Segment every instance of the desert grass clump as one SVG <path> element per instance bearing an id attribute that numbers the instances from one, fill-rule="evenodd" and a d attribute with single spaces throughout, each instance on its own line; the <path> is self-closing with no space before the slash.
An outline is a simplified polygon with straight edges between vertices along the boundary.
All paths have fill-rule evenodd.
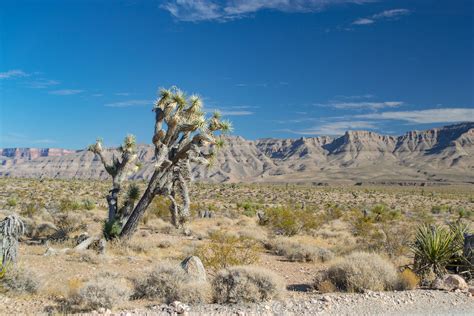
<path id="1" fill-rule="evenodd" d="M 99 308 L 112 308 L 124 302 L 129 300 L 131 292 L 124 280 L 119 279 L 115 276 L 107 275 L 99 276 L 87 282 L 81 287 L 78 289 L 74 288 L 68 299 L 68 303 L 76 310 L 86 311 L 95 310 Z M 77 286 L 81 286 L 82 282 L 78 282 Z M 71 280 L 69 284 L 71 287 Z"/>
<path id="2" fill-rule="evenodd" d="M 307 244 L 302 244 L 294 241 L 290 241 L 283 238 L 278 238 L 266 244 L 272 253 L 278 255 L 283 256 L 290 261 L 295 262 L 325 262 L 333 259 L 334 255 L 330 250 L 325 249 L 315 246 Z"/>
<path id="3" fill-rule="evenodd" d="M 32 294 L 38 293 L 37 292 L 40 287 L 40 283 L 34 274 L 26 270 L 12 266 L 8 266 L 3 268 L 0 274 L 0 288 L 4 291 L 21 294 L 25 293 Z"/>
<path id="4" fill-rule="evenodd" d="M 201 245 L 196 249 L 196 253 L 195 255 L 201 258 L 205 267 L 216 270 L 232 266 L 253 264 L 258 260 L 261 247 L 258 241 L 253 239 L 241 236 L 237 236 L 220 230 L 216 231 L 210 232 L 210 241 Z"/>
<path id="5" fill-rule="evenodd" d="M 213 296 L 216 303 L 253 303 L 271 300 L 280 296 L 283 290 L 283 283 L 279 276 L 268 270 L 262 268 L 250 266 L 238 266 L 222 270 L 218 272 L 212 283 L 213 291 Z"/>
<path id="6" fill-rule="evenodd" d="M 205 303 L 210 301 L 211 293 L 208 282 L 200 282 L 195 280 L 180 267 L 169 263 L 162 263 L 142 278 L 134 280 L 134 293 L 133 297 L 137 299 L 143 298 L 157 300 L 164 303 L 170 303 L 174 301 L 179 301 L 190 304 Z"/>
<path id="7" fill-rule="evenodd" d="M 326 272 L 321 275 L 316 281 L 316 288 L 319 288 L 320 283 L 326 281 L 330 281 L 339 291 L 354 292 L 362 292 L 366 290 L 380 291 L 396 289 L 399 281 L 396 269 L 391 262 L 374 253 L 355 252 L 333 263 Z"/>
<path id="8" fill-rule="evenodd" d="M 412 290 L 416 288 L 419 284 L 420 282 L 420 278 L 410 269 L 404 269 L 400 274 L 400 278 L 399 285 L 398 289 L 403 290 Z"/>

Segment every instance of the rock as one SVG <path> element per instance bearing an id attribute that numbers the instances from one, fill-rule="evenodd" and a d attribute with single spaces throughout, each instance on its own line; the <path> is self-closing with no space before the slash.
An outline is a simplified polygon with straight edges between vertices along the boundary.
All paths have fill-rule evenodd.
<path id="1" fill-rule="evenodd" d="M 458 289 L 463 291 L 468 290 L 468 286 L 465 280 L 460 276 L 458 275 L 448 274 L 444 276 L 436 279 L 433 283 L 432 287 L 435 289 L 451 291 Z"/>
<path id="2" fill-rule="evenodd" d="M 106 247 L 107 243 L 105 239 L 103 238 L 101 239 L 100 240 L 98 246 L 98 250 L 99 254 L 104 255 L 105 255 L 106 251 Z"/>
<path id="3" fill-rule="evenodd" d="M 191 308 L 187 305 L 183 303 L 178 301 L 174 301 L 171 305 L 174 309 L 174 311 L 178 314 L 183 314 L 189 311 L 190 309 Z"/>
<path id="4" fill-rule="evenodd" d="M 470 293 L 473 297 L 474 295 L 474 287 L 469 287 L 468 289 L 468 293 Z"/>
<path id="5" fill-rule="evenodd" d="M 82 233 L 76 237 L 75 237 L 74 241 L 75 239 L 75 244 L 78 245 L 87 239 L 89 236 L 87 232 L 83 232 L 85 233 Z"/>
<path id="6" fill-rule="evenodd" d="M 203 265 L 201 260 L 196 256 L 189 256 L 181 262 L 181 266 L 185 271 L 186 273 L 196 280 L 205 282 L 207 279 L 206 275 L 206 271 Z"/>

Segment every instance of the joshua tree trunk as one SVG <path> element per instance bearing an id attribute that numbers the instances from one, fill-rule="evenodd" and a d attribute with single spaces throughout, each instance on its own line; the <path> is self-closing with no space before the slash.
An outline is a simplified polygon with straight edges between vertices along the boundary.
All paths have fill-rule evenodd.
<path id="1" fill-rule="evenodd" d="M 25 231 L 25 227 L 23 222 L 16 215 L 12 215 L 7 217 L 2 221 L 0 223 L 0 255 L 1 253 L 0 271 L 7 267 L 7 265 L 15 263 L 17 258 L 18 244 L 18 239 L 23 235 Z"/>
<path id="2" fill-rule="evenodd" d="M 190 162 L 199 163 L 209 165 L 215 156 L 216 150 L 222 147 L 224 140 L 214 134 L 230 131 L 231 124 L 220 119 L 220 114 L 216 112 L 206 120 L 205 115 L 201 110 L 202 106 L 201 100 L 196 96 L 187 97 L 178 89 L 173 87 L 169 90 L 162 90 L 153 110 L 155 114 L 155 127 L 152 141 L 155 147 L 155 169 L 145 191 L 135 207 L 134 203 L 138 198 L 138 192 L 136 187 L 131 186 L 123 207 L 119 209 L 119 195 L 122 183 L 137 167 L 136 162 L 137 156 L 134 136 L 127 136 L 123 144 L 119 149 L 122 156 L 121 161 L 114 156 L 110 164 L 102 152 L 102 144 L 99 139 L 95 145 L 90 146 L 89 150 L 100 156 L 106 170 L 112 176 L 113 186 L 107 198 L 109 208 L 109 216 L 106 227 L 113 233 L 111 237 L 130 238 L 137 228 L 140 220 L 156 195 L 162 195 L 168 197 L 172 203 L 170 209 L 174 225 L 181 228 L 189 218 L 189 211 L 190 203 L 188 185 L 191 179 Z M 120 224 L 120 232 L 117 232 L 116 224 Z M 205 152 L 200 150 L 204 147 L 209 149 Z M 162 126 L 166 122 L 166 131 Z"/>

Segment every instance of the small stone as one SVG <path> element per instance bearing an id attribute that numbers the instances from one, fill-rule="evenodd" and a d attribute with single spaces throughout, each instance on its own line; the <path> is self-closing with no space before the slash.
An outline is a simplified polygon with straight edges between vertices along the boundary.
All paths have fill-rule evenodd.
<path id="1" fill-rule="evenodd" d="M 443 277 L 439 278 L 436 279 L 433 283 L 432 287 L 436 289 L 451 291 L 458 289 L 462 291 L 468 290 L 468 286 L 466 282 L 461 276 L 452 274 L 448 274 Z"/>

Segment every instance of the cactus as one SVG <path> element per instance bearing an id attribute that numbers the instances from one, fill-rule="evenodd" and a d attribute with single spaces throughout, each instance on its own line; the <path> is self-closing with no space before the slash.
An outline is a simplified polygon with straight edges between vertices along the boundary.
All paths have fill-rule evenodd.
<path id="1" fill-rule="evenodd" d="M 168 197 L 172 203 L 170 209 L 173 224 L 177 227 L 183 227 L 190 215 L 189 207 L 190 203 L 188 185 L 191 179 L 190 162 L 211 165 L 218 149 L 222 147 L 223 139 L 219 136 L 230 131 L 232 127 L 230 122 L 221 120 L 221 114 L 216 112 L 208 119 L 202 109 L 202 102 L 198 96 L 193 95 L 188 98 L 183 92 L 175 87 L 169 89 L 161 89 L 153 110 L 155 114 L 155 124 L 152 142 L 155 148 L 155 158 L 154 171 L 149 181 L 147 188 L 140 198 L 136 187 L 131 187 L 122 208 L 118 209 L 118 195 L 122 188 L 123 183 L 138 167 L 135 139 L 131 134 L 125 138 L 123 145 L 119 149 L 122 158 L 113 157 L 111 162 L 107 160 L 103 152 L 101 140 L 90 146 L 89 150 L 99 156 L 106 170 L 112 176 L 112 188 L 107 197 L 109 208 L 108 225 L 119 222 L 122 228 L 119 237 L 128 239 L 136 231 L 139 221 L 156 195 L 162 195 Z"/>

